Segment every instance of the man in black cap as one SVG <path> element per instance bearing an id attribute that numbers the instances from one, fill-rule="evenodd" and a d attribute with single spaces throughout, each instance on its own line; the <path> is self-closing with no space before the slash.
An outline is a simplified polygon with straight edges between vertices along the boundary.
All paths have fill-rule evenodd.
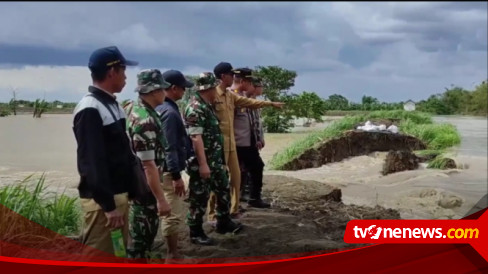
<path id="1" fill-rule="evenodd" d="M 165 149 L 165 164 L 161 183 L 165 197 L 172 209 L 171 214 L 163 218 L 161 228 L 163 237 L 165 237 L 168 245 L 167 253 L 167 258 L 175 259 L 182 258 L 178 251 L 178 232 L 183 219 L 184 209 L 183 198 L 186 193 L 185 186 L 181 173 L 186 167 L 186 160 L 190 158 L 193 154 L 193 149 L 185 128 L 180 111 L 176 102 L 182 98 L 186 89 L 195 86 L 192 82 L 188 81 L 180 71 L 174 70 L 168 70 L 162 74 L 163 79 L 171 85 L 164 89 L 165 97 L 164 103 L 156 107 L 156 111 L 160 114 L 162 125 L 162 131 L 166 140 Z"/>
<path id="2" fill-rule="evenodd" d="M 285 103 L 277 102 L 262 101 L 240 96 L 229 89 L 233 83 L 235 73 L 231 64 L 226 62 L 221 62 L 215 66 L 214 71 L 215 77 L 221 81 L 217 88 L 217 92 L 216 99 L 214 103 L 216 113 L 219 119 L 221 131 L 224 137 L 224 147 L 225 161 L 230 171 L 231 193 L 231 205 L 230 212 L 232 217 L 237 219 L 241 217 L 242 211 L 239 203 L 240 199 L 240 187 L 241 177 L 235 142 L 234 129 L 234 111 L 236 107 L 247 107 L 253 109 L 261 108 L 267 106 L 271 106 L 277 108 L 282 108 Z M 208 221 L 213 222 L 215 218 L 214 213 L 216 200 L 213 192 L 209 200 L 208 211 Z"/>
<path id="3" fill-rule="evenodd" d="M 84 254 L 92 254 L 97 249 L 109 253 L 114 254 L 111 233 L 113 229 L 121 228 L 125 244 L 127 244 L 128 234 L 128 195 L 135 178 L 132 168 L 135 161 L 126 132 L 126 117 L 124 111 L 116 100 L 115 94 L 121 92 L 125 85 L 126 76 L 125 71 L 126 66 L 136 66 L 137 62 L 126 60 L 117 47 L 113 46 L 98 49 L 91 54 L 88 66 L 90 70 L 93 83 L 88 89 L 89 93 L 83 97 L 74 110 L 73 130 L 78 145 L 77 152 L 77 163 L 80 180 L 78 188 L 83 212 L 82 244 L 97 248 L 95 249 L 85 249 Z"/>

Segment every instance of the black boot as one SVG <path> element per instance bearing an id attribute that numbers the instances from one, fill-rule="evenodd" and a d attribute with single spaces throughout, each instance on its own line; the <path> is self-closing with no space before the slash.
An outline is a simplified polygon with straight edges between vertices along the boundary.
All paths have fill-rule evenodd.
<path id="1" fill-rule="evenodd" d="M 248 205 L 249 207 L 260 208 L 270 208 L 271 206 L 270 204 L 265 202 L 261 199 L 253 199 L 248 201 Z"/>
<path id="2" fill-rule="evenodd" d="M 200 226 L 196 226 L 194 227 L 190 227 L 190 237 L 191 241 L 193 244 L 206 245 L 213 245 L 213 243 L 212 239 L 207 236 L 204 232 L 202 227 Z"/>
<path id="3" fill-rule="evenodd" d="M 216 232 L 220 234 L 233 233 L 237 233 L 241 231 L 243 227 L 242 224 L 233 222 L 230 218 L 226 218 L 228 219 L 219 220 L 217 221 Z"/>

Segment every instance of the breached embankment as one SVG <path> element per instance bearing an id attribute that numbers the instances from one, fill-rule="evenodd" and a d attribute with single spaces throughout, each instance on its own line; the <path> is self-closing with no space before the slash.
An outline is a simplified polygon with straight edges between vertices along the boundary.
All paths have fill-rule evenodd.
<path id="1" fill-rule="evenodd" d="M 366 155 L 376 151 L 407 150 L 411 151 L 416 150 L 422 150 L 427 148 L 426 144 L 420 140 L 412 136 L 401 134 L 397 134 L 385 131 L 373 131 L 351 130 L 346 132 L 340 137 L 325 141 L 305 151 L 300 155 L 284 165 L 282 170 L 299 170 L 309 168 L 316 168 L 329 163 L 338 162 L 350 157 Z"/>

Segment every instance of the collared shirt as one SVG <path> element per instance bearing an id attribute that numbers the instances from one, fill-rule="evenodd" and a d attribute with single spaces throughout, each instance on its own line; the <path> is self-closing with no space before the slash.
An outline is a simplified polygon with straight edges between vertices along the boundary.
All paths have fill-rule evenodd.
<path id="1" fill-rule="evenodd" d="M 161 122 L 158 114 L 152 107 L 139 97 L 137 101 L 128 103 L 125 107 L 127 114 L 127 127 L 133 142 L 134 149 L 138 157 L 143 161 L 147 161 L 154 160 L 161 175 L 163 172 L 165 160 L 165 154 L 164 152 L 166 141 L 163 134 Z"/>
<path id="2" fill-rule="evenodd" d="M 262 101 L 244 97 L 237 94 L 229 90 L 222 90 L 220 86 L 217 86 L 217 94 L 216 99 L 214 103 L 214 107 L 216 111 L 217 116 L 220 122 L 220 128 L 224 137 L 224 151 L 235 151 L 236 147 L 234 132 L 234 112 L 236 107 L 246 107 L 254 109 L 261 108 L 265 106 L 271 106 L 273 102 Z"/>
<path id="3" fill-rule="evenodd" d="M 100 90 L 104 92 L 113 98 L 116 99 L 116 96 L 112 93 L 109 92 L 105 90 L 99 86 L 95 84 L 93 84 L 93 87 L 95 87 Z"/>

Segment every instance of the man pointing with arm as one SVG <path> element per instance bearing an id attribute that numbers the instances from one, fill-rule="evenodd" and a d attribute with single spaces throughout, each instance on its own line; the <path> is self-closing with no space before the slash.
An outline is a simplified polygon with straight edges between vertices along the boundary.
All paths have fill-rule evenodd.
<path id="1" fill-rule="evenodd" d="M 233 83 L 235 71 L 230 63 L 222 62 L 215 66 L 214 71 L 215 77 L 219 79 L 220 83 L 216 88 L 217 93 L 214 103 L 217 116 L 220 122 L 220 128 L 224 138 L 224 150 L 225 160 L 230 172 L 231 198 L 231 204 L 230 213 L 233 218 L 238 218 L 241 216 L 239 203 L 240 199 L 240 185 L 241 177 L 236 148 L 234 133 L 234 111 L 236 107 L 245 107 L 255 109 L 270 106 L 277 108 L 282 108 L 285 103 L 277 102 L 261 101 L 241 96 L 229 90 Z M 208 220 L 213 222 L 215 218 L 214 214 L 215 204 L 215 195 L 212 193 L 209 200 L 209 205 Z"/>

